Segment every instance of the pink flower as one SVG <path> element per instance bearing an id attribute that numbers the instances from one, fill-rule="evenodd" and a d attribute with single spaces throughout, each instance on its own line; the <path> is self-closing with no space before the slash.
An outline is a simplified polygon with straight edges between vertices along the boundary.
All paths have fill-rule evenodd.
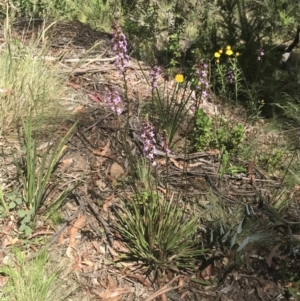
<path id="1" fill-rule="evenodd" d="M 161 69 L 159 66 L 154 65 L 150 71 L 149 75 L 150 91 L 152 91 L 156 88 L 158 88 L 158 80 L 160 75 Z"/>
<path id="2" fill-rule="evenodd" d="M 143 154 L 147 157 L 153 162 L 154 167 L 156 164 L 154 160 L 154 156 L 156 153 L 156 146 L 155 148 L 156 141 L 154 137 L 154 128 L 151 122 L 147 121 L 142 123 L 142 132 L 141 136 L 140 136 L 143 143 Z"/>
<path id="3" fill-rule="evenodd" d="M 115 66 L 119 69 L 121 73 L 124 73 L 126 68 L 129 66 L 129 56 L 127 53 L 128 51 L 127 46 L 127 42 L 126 37 L 123 33 L 121 29 L 118 25 L 116 25 L 113 32 L 113 36 L 112 40 L 113 44 L 113 50 L 117 56 L 117 60 L 115 62 Z"/>
<path id="4" fill-rule="evenodd" d="M 123 110 L 123 103 L 121 98 L 117 90 L 116 90 L 111 87 L 110 88 L 106 87 L 105 90 L 105 97 L 109 108 L 118 116 L 122 114 Z"/>

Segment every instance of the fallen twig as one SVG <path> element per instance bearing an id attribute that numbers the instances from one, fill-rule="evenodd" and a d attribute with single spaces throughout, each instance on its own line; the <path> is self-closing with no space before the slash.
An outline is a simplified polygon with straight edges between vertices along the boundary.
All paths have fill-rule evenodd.
<path id="1" fill-rule="evenodd" d="M 166 285 L 162 287 L 157 291 L 145 300 L 145 301 L 149 301 L 153 300 L 159 296 L 168 292 L 182 287 L 182 285 L 180 285 L 173 287 L 168 287 L 168 285 L 169 285 L 176 280 L 181 277 L 183 276 L 179 275 L 178 275 L 167 284 Z"/>

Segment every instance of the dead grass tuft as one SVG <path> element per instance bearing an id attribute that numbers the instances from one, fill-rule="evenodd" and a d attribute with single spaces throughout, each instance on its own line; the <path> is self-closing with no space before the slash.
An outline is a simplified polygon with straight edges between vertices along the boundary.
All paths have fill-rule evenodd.
<path id="1" fill-rule="evenodd" d="M 47 50 L 46 46 L 42 46 L 38 45 L 39 37 L 36 41 L 32 40 L 29 46 L 25 45 L 22 40 L 16 38 L 12 38 L 7 34 L 5 43 L 0 51 L 0 71 L 2 76 L 0 78 L 0 133 L 4 133 L 10 131 L 19 124 L 22 118 L 29 108 L 34 110 L 36 116 L 41 115 L 49 121 L 53 122 L 53 118 L 57 118 L 60 113 L 60 101 L 63 91 L 62 79 L 58 74 L 58 66 L 45 61 Z M 48 113 L 44 114 L 39 114 L 43 111 Z"/>

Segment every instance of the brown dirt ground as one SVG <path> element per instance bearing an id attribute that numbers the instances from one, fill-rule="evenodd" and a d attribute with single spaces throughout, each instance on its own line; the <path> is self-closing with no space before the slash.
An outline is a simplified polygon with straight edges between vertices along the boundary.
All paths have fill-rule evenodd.
<path id="1" fill-rule="evenodd" d="M 221 301 L 288 300 L 281 282 L 279 267 L 275 259 L 270 268 L 266 259 L 277 242 L 272 242 L 268 248 L 264 247 L 259 254 L 250 251 L 239 257 L 232 251 L 224 250 L 217 244 L 212 245 L 206 260 L 201 265 L 197 274 L 193 275 L 166 274 L 161 283 L 152 283 L 139 272 L 134 264 L 116 263 L 117 258 L 124 248 L 111 229 L 115 219 L 111 209 L 123 198 L 132 196 L 132 190 L 125 185 L 128 166 L 123 150 L 117 123 L 105 104 L 102 93 L 105 86 L 113 84 L 122 92 L 122 82 L 113 64 L 109 34 L 97 32 L 77 21 L 58 22 L 42 40 L 50 45 L 49 55 L 54 63 L 61 63 L 61 72 L 68 74 L 69 78 L 66 87 L 67 108 L 79 121 L 78 126 L 69 141 L 67 149 L 56 172 L 56 176 L 60 183 L 58 190 L 62 190 L 72 182 L 82 177 L 82 183 L 64 206 L 62 212 L 65 223 L 58 225 L 50 225 L 41 221 L 27 245 L 31 257 L 40 246 L 34 238 L 41 237 L 46 242 L 51 241 L 45 245 L 50 252 L 52 263 L 62 264 L 64 268 L 57 290 L 62 292 L 75 291 L 67 300 L 108 300 L 164 300 L 154 294 L 170 287 L 165 300 L 179 301 Z M 214 151 L 194 155 L 188 160 L 180 156 L 180 148 L 176 157 L 168 163 L 168 184 L 175 193 L 184 193 L 191 203 L 191 207 L 203 204 L 211 192 L 229 209 L 238 202 L 242 205 L 247 203 L 252 204 L 256 214 L 268 218 L 268 214 L 257 195 L 262 195 L 266 198 L 278 188 L 280 183 L 279 179 L 272 179 L 265 173 L 248 162 L 243 163 L 247 171 L 239 176 L 225 177 L 221 182 L 218 177 L 218 154 Z M 137 63 L 133 59 L 126 75 L 129 89 L 128 93 L 131 104 L 131 131 L 139 134 L 140 109 L 149 98 L 149 90 Z M 16 169 L 13 164 L 11 155 L 19 148 L 18 142 L 1 136 L 0 145 L 5 155 L 1 159 L 1 182 L 6 187 L 19 185 L 16 181 Z M 21 246 L 22 239 L 18 236 L 16 218 L 13 214 L 1 222 L 1 242 L 0 263 L 9 253 L 13 238 L 19 239 L 15 244 Z M 35 35 L 42 23 L 37 22 L 33 28 L 24 20 L 20 20 L 13 26 L 13 34 L 20 37 L 25 41 Z M 166 184 L 166 164 L 163 157 L 157 157 L 162 192 Z M 133 137 L 128 135 L 132 156 L 140 156 L 140 150 Z M 188 163 L 188 175 L 182 183 L 183 167 Z M 67 123 L 60 128 L 60 133 L 64 133 L 68 127 Z M 285 244 L 284 234 L 281 234 L 281 247 Z M 211 100 L 214 107 L 220 108 L 216 100 Z M 125 124 L 125 116 L 120 117 L 121 126 Z M 69 61 L 80 57 L 81 61 Z M 144 71 L 148 67 L 140 63 Z"/>

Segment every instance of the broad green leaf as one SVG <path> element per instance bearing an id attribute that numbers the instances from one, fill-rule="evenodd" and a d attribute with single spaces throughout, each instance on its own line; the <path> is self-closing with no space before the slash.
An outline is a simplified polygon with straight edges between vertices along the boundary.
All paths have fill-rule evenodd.
<path id="1" fill-rule="evenodd" d="M 22 198 L 16 198 L 15 201 L 17 204 L 18 205 L 20 206 L 23 202 Z"/>
<path id="2" fill-rule="evenodd" d="M 27 211 L 23 210 L 19 210 L 18 213 L 19 217 L 22 218 L 27 214 Z"/>
<path id="3" fill-rule="evenodd" d="M 231 242 L 231 248 L 235 245 L 238 233 L 234 233 L 236 234 L 232 237 Z"/>
<path id="4" fill-rule="evenodd" d="M 16 207 L 16 203 L 12 201 L 11 203 L 10 201 L 8 208 L 10 209 L 14 209 Z"/>
<path id="5" fill-rule="evenodd" d="M 30 214 L 26 214 L 26 215 L 22 221 L 23 222 L 27 224 L 29 223 L 31 219 L 31 215 Z"/>
<path id="6" fill-rule="evenodd" d="M 245 217 L 243 217 L 243 218 L 239 224 L 238 226 L 237 233 L 240 234 L 242 232 L 244 220 L 245 220 Z"/>
<path id="7" fill-rule="evenodd" d="M 250 236 L 247 236 L 240 245 L 236 252 L 238 252 L 245 248 L 247 245 L 248 244 L 252 242 L 266 239 L 270 238 L 270 235 L 266 233 L 258 233 Z"/>

